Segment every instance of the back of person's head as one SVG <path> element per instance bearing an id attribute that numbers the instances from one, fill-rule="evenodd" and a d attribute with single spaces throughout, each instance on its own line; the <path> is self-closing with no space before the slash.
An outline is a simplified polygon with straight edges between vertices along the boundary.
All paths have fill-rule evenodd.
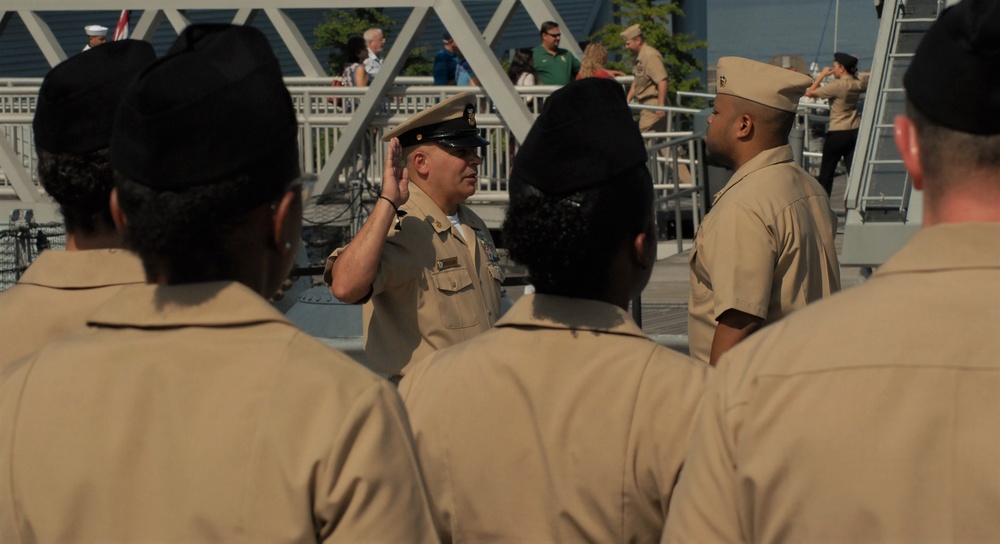
<path id="1" fill-rule="evenodd" d="M 583 58 L 581 62 L 580 77 L 591 77 L 599 70 L 603 68 L 607 60 L 607 50 L 603 45 L 597 42 L 591 42 L 585 49 Z"/>
<path id="2" fill-rule="evenodd" d="M 512 82 L 516 83 L 521 74 L 526 73 L 535 73 L 533 55 L 532 49 L 528 48 L 521 48 L 516 50 L 508 71 L 508 75 Z"/>
<path id="3" fill-rule="evenodd" d="M 353 36 L 348 39 L 344 49 L 345 59 L 344 57 L 345 66 L 358 62 L 361 53 L 367 50 L 367 43 L 364 38 L 357 36 Z"/>
<path id="4" fill-rule="evenodd" d="M 108 151 L 115 112 L 126 88 L 142 70 L 156 60 L 152 46 L 147 42 L 123 39 L 80 53 L 59 64 L 47 74 L 40 88 L 33 125 L 38 160 L 38 175 L 43 188 L 58 202 L 68 232 L 86 234 L 113 232 L 115 227 L 109 211 L 109 198 L 114 182 Z"/>
<path id="5" fill-rule="evenodd" d="M 904 77 L 908 114 L 917 130 L 924 176 L 936 182 L 925 187 L 928 192 L 941 190 L 946 179 L 960 181 L 969 170 L 1000 170 L 1000 3 L 993 0 L 965 0 L 945 10 L 924 36 Z"/>
<path id="6" fill-rule="evenodd" d="M 572 82 L 551 95 L 516 156 L 510 178 L 510 203 L 503 226 L 504 236 L 512 258 L 527 267 L 531 281 L 539 293 L 597 299 L 607 294 L 614 279 L 610 273 L 616 255 L 639 234 L 645 233 L 649 242 L 655 242 L 652 180 L 646 165 L 648 156 L 640 133 L 625 102 L 621 85 L 610 80 L 590 78 Z"/>
<path id="7" fill-rule="evenodd" d="M 125 244 L 141 256 L 149 279 L 161 278 L 169 284 L 236 279 L 235 255 L 257 248 L 236 247 L 233 238 L 247 228 L 246 219 L 251 213 L 282 198 L 300 175 L 297 140 L 297 124 L 289 94 L 283 82 L 279 64 L 264 35 L 254 28 L 228 25 L 191 25 L 181 34 L 166 56 L 144 71 L 124 96 L 116 119 L 110 157 L 117 176 L 119 205 L 126 218 Z"/>

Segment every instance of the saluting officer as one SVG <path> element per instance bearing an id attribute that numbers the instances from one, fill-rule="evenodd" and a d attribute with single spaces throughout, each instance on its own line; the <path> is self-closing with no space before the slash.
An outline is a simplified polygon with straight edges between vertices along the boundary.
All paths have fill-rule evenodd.
<path id="1" fill-rule="evenodd" d="M 87 316 L 125 284 L 142 284 L 145 280 L 141 262 L 134 254 L 123 249 L 123 241 L 112 220 L 108 200 L 114 183 L 108 148 L 116 109 L 126 88 L 142 70 L 156 59 L 152 46 L 147 41 L 123 40 L 74 56 L 59 64 L 47 74 L 40 87 L 33 124 L 40 184 L 59 205 L 66 231 L 66 251 L 47 250 L 41 253 L 13 287 L 0 294 L 0 330 L 5 331 L 0 347 L 0 366 L 26 355 L 51 340 L 84 327 Z"/>
<path id="2" fill-rule="evenodd" d="M 1000 45 L 1000 1 L 966 0 L 944 11 L 922 39 L 903 78 L 907 115 L 895 118 L 895 141 L 915 189 L 923 191 L 923 226 L 904 247 L 883 264 L 867 282 L 796 313 L 741 343 L 723 357 L 708 388 L 662 542 L 995 542 L 1000 540 L 1000 337 L 996 332 L 1000 314 Z"/>
<path id="3" fill-rule="evenodd" d="M 125 227 L 126 244 L 141 257 L 149 284 L 125 287 L 89 318 L 89 328 L 50 344 L 11 366 L 0 389 L 0 541 L 181 542 L 437 542 L 403 407 L 391 384 L 296 328 L 266 301 L 289 273 L 299 239 L 302 212 L 296 118 L 276 57 L 259 29 L 226 25 L 192 25 L 184 30 L 165 57 L 145 70 L 122 97 L 111 141 L 111 160 L 118 182 L 111 204 L 116 223 Z"/>
<path id="4" fill-rule="evenodd" d="M 660 535 L 709 367 L 665 348 L 645 336 L 626 310 L 648 282 L 656 257 L 653 192 L 644 143 L 625 102 L 622 87 L 611 80 L 588 78 L 569 84 L 552 94 L 516 157 L 511 177 L 511 201 L 503 228 L 513 258 L 527 267 L 537 294 L 523 296 L 491 330 L 467 342 L 439 351 L 411 366 L 399 387 L 411 419 L 440 532 L 446 541 L 561 542 L 653 542 Z"/>
<path id="5" fill-rule="evenodd" d="M 840 274 L 834 239 L 837 223 L 826 193 L 816 180 L 795 163 L 788 141 L 798 102 L 813 81 L 807 76 L 772 65 L 735 57 L 722 57 L 718 63 L 718 92 L 705 137 L 709 158 L 735 172 L 725 187 L 715 195 L 712 209 L 701 224 L 690 257 L 691 289 L 688 324 L 691 355 L 714 365 L 720 355 L 761 326 L 775 322 L 795 310 L 840 289 Z"/>
<path id="6" fill-rule="evenodd" d="M 463 203 L 476 192 L 481 158 L 477 150 L 490 143 L 481 137 L 476 123 L 472 93 L 464 91 L 407 120 L 386 134 L 383 140 L 389 143 L 381 193 L 368 220 L 351 243 L 333 252 L 327 261 L 324 277 L 337 299 L 350 303 L 364 303 L 365 352 L 370 365 L 396 382 L 407 364 L 437 350 L 468 339 L 490 328 L 500 316 L 502 273 L 496 248 L 485 223 Z"/>

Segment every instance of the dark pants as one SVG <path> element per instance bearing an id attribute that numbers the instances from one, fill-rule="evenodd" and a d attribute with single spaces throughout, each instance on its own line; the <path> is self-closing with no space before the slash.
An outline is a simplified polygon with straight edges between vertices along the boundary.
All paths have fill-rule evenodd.
<path id="1" fill-rule="evenodd" d="M 828 132 L 824 143 L 820 173 L 817 179 L 829 195 L 832 191 L 835 170 L 841 158 L 845 159 L 848 169 L 852 161 L 858 137 L 859 129 L 835 131 Z"/>

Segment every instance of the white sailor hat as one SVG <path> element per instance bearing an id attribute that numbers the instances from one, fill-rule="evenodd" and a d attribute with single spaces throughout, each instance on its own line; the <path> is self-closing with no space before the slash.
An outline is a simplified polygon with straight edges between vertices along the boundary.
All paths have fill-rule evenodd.
<path id="1" fill-rule="evenodd" d="M 85 31 L 88 36 L 107 36 L 108 28 L 103 26 L 97 25 L 90 25 L 85 27 Z"/>

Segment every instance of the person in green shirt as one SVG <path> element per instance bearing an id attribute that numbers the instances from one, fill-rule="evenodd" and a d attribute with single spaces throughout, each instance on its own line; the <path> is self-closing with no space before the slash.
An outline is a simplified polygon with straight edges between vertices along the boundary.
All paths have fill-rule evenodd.
<path id="1" fill-rule="evenodd" d="M 533 52 L 535 71 L 541 85 L 565 85 L 574 79 L 581 66 L 580 61 L 571 53 L 565 49 L 558 47 L 561 39 L 561 33 L 558 24 L 551 21 L 543 22 L 540 30 L 541 44 L 533 48 Z"/>

